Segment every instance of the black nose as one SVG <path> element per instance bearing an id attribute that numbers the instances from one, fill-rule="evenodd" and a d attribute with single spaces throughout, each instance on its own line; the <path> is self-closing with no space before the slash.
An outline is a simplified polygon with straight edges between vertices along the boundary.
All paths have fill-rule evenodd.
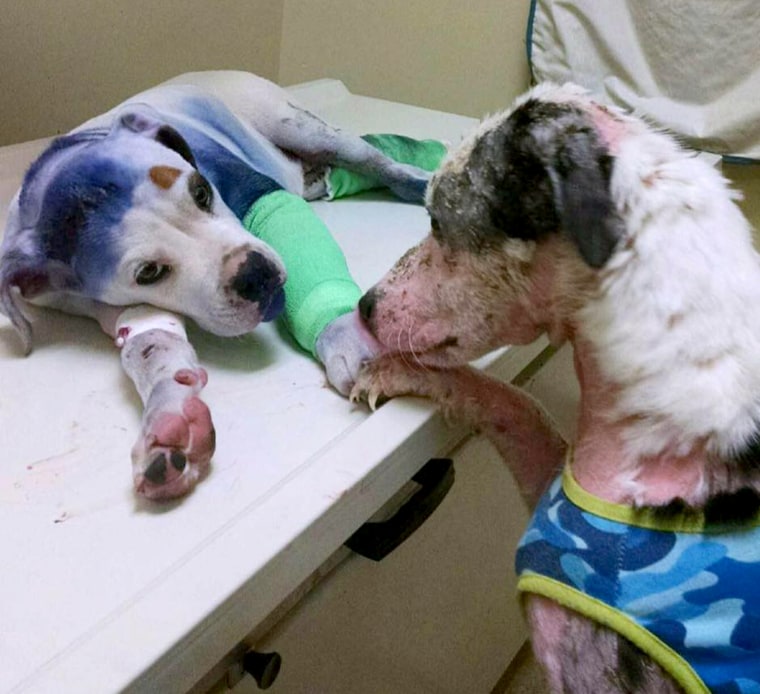
<path id="1" fill-rule="evenodd" d="M 376 302 L 376 294 L 374 289 L 370 289 L 360 298 L 358 306 L 359 314 L 365 323 L 369 323 L 373 315 Z"/>
<path id="2" fill-rule="evenodd" d="M 262 300 L 269 300 L 271 296 L 281 288 L 282 284 L 279 269 L 268 259 L 260 253 L 254 251 L 250 251 L 241 265 L 231 283 L 231 288 L 244 299 L 253 302 L 258 302 Z"/>

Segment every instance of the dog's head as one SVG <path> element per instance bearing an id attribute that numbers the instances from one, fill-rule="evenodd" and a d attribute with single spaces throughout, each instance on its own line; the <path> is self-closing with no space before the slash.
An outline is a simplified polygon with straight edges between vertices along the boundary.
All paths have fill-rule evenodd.
<path id="1" fill-rule="evenodd" d="M 578 87 L 545 84 L 530 91 L 509 111 L 486 120 L 443 164 L 432 180 L 426 197 L 433 230 L 423 243 L 409 252 L 360 300 L 360 314 L 387 352 L 410 353 L 409 362 L 444 367 L 467 362 L 498 346 L 528 343 L 545 332 L 556 342 L 571 338 L 593 366 L 592 375 L 615 395 L 606 415 L 627 422 L 628 435 L 639 455 L 656 455 L 668 446 L 683 452 L 698 444 L 725 456 L 758 439 L 760 377 L 756 359 L 760 348 L 760 268 L 748 225 L 734 201 L 736 197 L 717 170 L 638 118 L 597 104 Z"/>
<path id="2" fill-rule="evenodd" d="M 622 223 L 609 189 L 613 155 L 595 120 L 592 102 L 576 87 L 544 87 L 531 91 L 509 112 L 488 119 L 443 164 L 431 181 L 426 199 L 433 230 L 427 239 L 398 262 L 388 275 L 363 297 L 360 310 L 374 333 L 388 349 L 413 352 L 423 362 L 438 365 L 465 361 L 503 344 L 528 343 L 545 331 L 562 340 L 562 317 L 572 284 L 574 294 L 609 260 L 622 236 Z M 608 113 L 610 122 L 618 115 Z"/>
<path id="3" fill-rule="evenodd" d="M 31 347 L 31 330 L 20 308 L 19 295 L 27 300 L 51 292 L 67 292 L 114 305 L 149 304 L 189 316 L 204 328 L 219 335 L 239 335 L 276 316 L 283 307 L 284 266 L 273 250 L 247 233 L 211 183 L 198 171 L 192 149 L 177 131 L 146 112 L 134 111 L 122 114 L 110 131 L 84 131 L 56 139 L 31 167 L 11 207 L 0 259 L 0 303 L 22 336 L 27 352 Z"/>

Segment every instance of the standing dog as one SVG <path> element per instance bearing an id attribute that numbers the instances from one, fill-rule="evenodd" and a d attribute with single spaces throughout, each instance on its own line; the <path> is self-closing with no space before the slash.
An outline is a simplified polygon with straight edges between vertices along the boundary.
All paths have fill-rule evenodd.
<path id="1" fill-rule="evenodd" d="M 206 468 L 214 449 L 214 433 L 207 407 L 198 396 L 207 378 L 184 334 L 181 316 L 188 316 L 216 335 L 233 336 L 250 332 L 259 322 L 273 319 L 283 310 L 285 269 L 276 252 L 246 231 L 240 222 L 254 202 L 273 191 L 285 190 L 310 200 L 324 195 L 326 169 L 333 164 L 369 175 L 404 199 L 421 202 L 429 175 L 422 170 L 394 162 L 360 138 L 335 129 L 293 103 L 289 94 L 267 80 L 242 72 L 186 74 L 140 94 L 54 141 L 32 165 L 10 207 L 0 255 L 0 306 L 20 334 L 25 354 L 32 349 L 32 330 L 21 308 L 31 302 L 94 318 L 123 346 L 122 361 L 145 403 L 142 430 L 132 455 L 136 491 L 151 498 L 175 497 L 188 491 Z M 373 350 L 370 339 L 347 314 L 321 333 L 318 349 L 330 377 L 330 364 L 357 361 Z"/>
<path id="2" fill-rule="evenodd" d="M 517 567 L 534 649 L 554 692 L 760 692 L 760 265 L 747 225 L 721 175 L 640 120 L 595 103 L 578 87 L 541 85 L 519 100 L 511 111 L 488 119 L 435 173 L 427 194 L 432 234 L 404 257 L 360 302 L 360 313 L 387 353 L 366 368 L 353 390 L 354 399 L 413 394 L 428 397 L 487 434 L 507 461 L 524 498 L 537 512 L 518 550 Z M 539 406 L 527 394 L 461 365 L 500 345 L 529 343 L 544 332 L 555 345 L 569 339 L 582 392 L 577 437 L 568 448 Z"/>

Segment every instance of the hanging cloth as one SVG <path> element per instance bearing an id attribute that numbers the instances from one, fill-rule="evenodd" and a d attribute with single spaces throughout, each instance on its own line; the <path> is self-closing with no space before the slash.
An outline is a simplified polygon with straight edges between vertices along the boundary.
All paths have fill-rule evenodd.
<path id="1" fill-rule="evenodd" d="M 626 108 L 673 133 L 691 147 L 724 155 L 760 160 L 760 0 L 533 0 L 527 35 L 528 53 L 534 81 L 575 82 L 589 89 L 599 99 Z"/>

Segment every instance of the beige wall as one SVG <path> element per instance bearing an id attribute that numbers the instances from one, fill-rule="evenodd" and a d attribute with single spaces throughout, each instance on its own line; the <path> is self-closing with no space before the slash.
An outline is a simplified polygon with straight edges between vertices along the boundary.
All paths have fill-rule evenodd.
<path id="1" fill-rule="evenodd" d="M 515 95 L 527 88 L 529 78 L 525 48 L 525 34 L 529 5 L 529 0 L 385 0 L 375 2 L 364 0 L 285 0 L 280 65 L 280 82 L 286 85 L 325 76 L 340 78 L 352 92 L 479 117 L 486 113 L 506 107 Z"/>
<path id="2" fill-rule="evenodd" d="M 0 90 L 1 96 L 0 145 L 64 132 L 136 92 L 184 71 L 218 68 L 238 68 L 252 71 L 277 80 L 284 0 L 118 0 L 15 0 L 3 2 L 0 14 Z"/>
<path id="3" fill-rule="evenodd" d="M 246 0 L 118 0 L 24 0 L 4 3 L 0 15 L 0 91 L 2 98 L 0 145 L 62 133 L 134 93 L 166 78 L 189 70 L 231 68 L 250 70 L 286 85 L 322 77 L 341 78 L 353 92 L 477 116 L 503 107 L 528 84 L 524 39 L 529 0 L 476 0 L 468 5 L 460 0 Z"/>

